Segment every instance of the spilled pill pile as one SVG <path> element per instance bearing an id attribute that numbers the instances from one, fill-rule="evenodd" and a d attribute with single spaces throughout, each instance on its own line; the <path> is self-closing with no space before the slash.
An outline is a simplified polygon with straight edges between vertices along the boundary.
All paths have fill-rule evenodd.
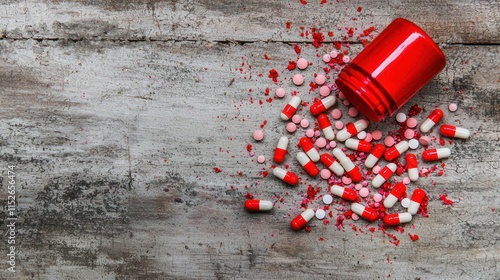
<path id="1" fill-rule="evenodd" d="M 401 110 L 382 123 L 384 132 L 370 126 L 381 127 L 366 119 L 350 102 L 334 83 L 336 73 L 351 62 L 348 45 L 336 44 L 317 50 L 324 73 L 309 73 L 311 63 L 308 58 L 301 56 L 300 47 L 293 45 L 298 57 L 290 60 L 284 71 L 286 78 L 281 82 L 272 74 L 276 102 L 282 102 L 280 110 L 276 110 L 276 118 L 269 121 L 283 126 L 283 135 L 270 141 L 276 143 L 274 155 L 260 155 L 257 159 L 258 164 L 268 164 L 274 178 L 264 176 L 270 185 L 283 183 L 283 192 L 287 193 L 292 188 L 304 188 L 300 208 L 290 214 L 290 229 L 311 231 L 311 225 L 318 224 L 328 225 L 331 218 L 339 230 L 343 230 L 345 220 L 357 220 L 361 218 L 374 225 L 369 229 L 372 233 L 376 226 L 383 231 L 390 227 L 398 227 L 415 220 L 417 214 L 427 217 L 428 196 L 425 185 L 415 184 L 419 179 L 435 172 L 440 176 L 444 174 L 445 160 L 453 154 L 453 139 L 467 139 L 472 135 L 468 129 L 443 122 L 445 115 L 439 103 L 433 108 L 424 108 L 414 105 L 406 113 Z M 261 197 L 256 190 L 248 194 L 243 208 L 250 212 L 269 211 L 279 202 L 279 197 Z M 256 147 L 261 144 L 265 131 L 258 129 L 253 132 Z M 450 114 L 460 109 L 456 104 L 448 104 Z M 440 199 L 447 205 L 448 198 L 444 194 Z M 328 188 L 313 187 L 313 179 L 318 184 Z M 418 240 L 418 235 L 409 234 L 411 240 Z M 311 89 L 292 90 L 309 85 Z M 399 244 L 399 240 L 395 239 L 390 243 Z M 426 117 L 423 111 L 431 111 Z M 314 217 L 324 222 L 313 221 Z"/>

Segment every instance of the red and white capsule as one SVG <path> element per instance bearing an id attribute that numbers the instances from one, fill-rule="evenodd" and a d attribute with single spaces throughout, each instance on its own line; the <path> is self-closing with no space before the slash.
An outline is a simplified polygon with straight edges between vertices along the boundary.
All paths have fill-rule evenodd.
<path id="1" fill-rule="evenodd" d="M 326 139 L 331 140 L 332 140 L 335 138 L 335 134 L 331 123 L 327 115 L 325 114 L 320 114 L 317 118 L 319 125 Z"/>
<path id="2" fill-rule="evenodd" d="M 299 143 L 301 147 L 303 150 L 312 161 L 315 162 L 319 161 L 320 157 L 319 154 L 310 138 L 306 137 L 302 137 L 299 141 Z"/>
<path id="3" fill-rule="evenodd" d="M 387 161 L 391 161 L 395 159 L 401 155 L 409 149 L 409 143 L 406 141 L 402 141 L 390 148 L 384 153 L 384 157 Z"/>
<path id="4" fill-rule="evenodd" d="M 301 103 L 301 101 L 300 97 L 296 96 L 293 96 L 287 104 L 286 104 L 281 113 L 281 119 L 286 121 L 290 119 L 295 113 L 298 107 Z"/>
<path id="5" fill-rule="evenodd" d="M 345 128 L 338 132 L 337 135 L 337 140 L 341 142 L 343 142 L 349 138 L 350 138 L 356 135 L 360 132 L 364 130 L 368 127 L 369 121 L 367 120 L 362 119 L 355 122 L 346 124 Z"/>
<path id="6" fill-rule="evenodd" d="M 340 163 L 335 160 L 332 156 L 327 153 L 323 153 L 320 157 L 321 162 L 329 169 L 333 172 L 338 176 L 342 176 L 344 173 L 344 169 L 340 164 Z"/>
<path id="7" fill-rule="evenodd" d="M 273 206 L 273 204 L 272 202 L 267 200 L 247 199 L 245 202 L 244 206 L 247 211 L 252 212 L 268 211 L 272 210 Z"/>
<path id="8" fill-rule="evenodd" d="M 333 106 L 336 102 L 336 97 L 332 95 L 329 96 L 320 100 L 316 102 L 310 107 L 310 111 L 312 115 L 318 115 L 324 112 L 329 108 Z"/>
<path id="9" fill-rule="evenodd" d="M 451 152 L 449 148 L 438 148 L 436 149 L 429 149 L 422 152 L 422 159 L 425 161 L 437 161 L 437 160 L 449 157 L 451 154 Z"/>
<path id="10" fill-rule="evenodd" d="M 411 214 L 406 212 L 407 213 L 395 213 L 386 215 L 383 219 L 383 223 L 388 226 L 394 226 L 399 225 L 403 223 L 407 223 L 411 221 L 412 220 L 412 216 Z"/>
<path id="11" fill-rule="evenodd" d="M 330 190 L 332 194 L 341 198 L 348 201 L 358 201 L 359 199 L 357 192 L 354 190 L 346 188 L 336 185 L 332 185 L 330 189 Z"/>
<path id="12" fill-rule="evenodd" d="M 393 207 L 396 202 L 400 199 L 402 198 L 406 191 L 406 186 L 402 183 L 397 183 L 390 192 L 389 194 L 385 199 L 383 203 L 384 207 L 388 209 L 389 208 Z"/>
<path id="13" fill-rule="evenodd" d="M 422 202 L 426 196 L 426 195 L 425 191 L 419 188 L 418 188 L 416 189 L 415 189 L 410 199 L 410 203 L 408 208 L 407 211 L 409 213 L 412 215 L 414 215 L 417 213 Z"/>
<path id="14" fill-rule="evenodd" d="M 365 161 L 365 166 L 368 168 L 372 168 L 379 160 L 382 156 L 386 149 L 384 144 L 376 144 L 373 148 L 373 149 L 370 155 L 369 154 Z"/>
<path id="15" fill-rule="evenodd" d="M 443 124 L 440 128 L 440 134 L 444 136 L 455 138 L 458 138 L 465 139 L 469 138 L 471 134 L 469 130 L 461 127 L 457 127 L 452 125 L 447 124 Z"/>
<path id="16" fill-rule="evenodd" d="M 345 146 L 350 149 L 354 150 L 368 153 L 370 152 L 372 148 L 372 144 L 366 141 L 356 139 L 352 138 L 350 138 L 345 141 Z"/>
<path id="17" fill-rule="evenodd" d="M 296 231 L 297 231 L 305 227 L 310 220 L 315 216 L 315 214 L 314 210 L 310 209 L 307 209 L 302 213 L 295 217 L 291 222 L 291 228 Z"/>
<path id="18" fill-rule="evenodd" d="M 430 113 L 426 120 L 422 123 L 420 127 L 420 131 L 423 133 L 428 133 L 434 126 L 437 123 L 442 119 L 444 115 L 443 111 L 438 108 L 436 109 Z"/>
<path id="19" fill-rule="evenodd" d="M 318 175 L 320 171 L 307 155 L 303 152 L 298 152 L 296 156 L 296 158 L 302 166 L 305 171 L 311 176 L 314 177 Z"/>
<path id="20" fill-rule="evenodd" d="M 276 148 L 274 154 L 274 160 L 276 163 L 280 163 L 284 161 L 287 151 L 287 149 L 289 141 L 288 137 L 284 136 L 281 136 L 279 140 Z"/>
<path id="21" fill-rule="evenodd" d="M 372 185 L 374 188 L 378 188 L 391 177 L 396 170 L 397 169 L 397 165 L 393 163 L 389 163 L 383 168 L 382 168 L 375 178 L 372 181 Z"/>
<path id="22" fill-rule="evenodd" d="M 419 176 L 418 166 L 418 162 L 416 157 L 414 154 L 410 153 L 408 153 L 405 158 L 406 160 L 406 166 L 408 174 L 409 179 L 414 182 L 418 180 Z"/>
<path id="23" fill-rule="evenodd" d="M 365 206 L 358 203 L 352 203 L 351 206 L 351 210 L 358 215 L 367 220 L 372 222 L 378 219 L 378 215 L 375 209 L 368 207 Z"/>
<path id="24" fill-rule="evenodd" d="M 353 181 L 357 182 L 361 181 L 362 178 L 359 167 L 354 165 L 354 164 L 344 153 L 340 148 L 335 148 L 332 152 L 333 156 L 339 161 L 341 165 L 348 174 Z"/>
<path id="25" fill-rule="evenodd" d="M 273 170 L 273 175 L 280 179 L 284 182 L 290 185 L 295 185 L 297 184 L 299 180 L 297 175 L 294 173 L 290 171 L 288 171 L 279 167 L 275 167 Z"/>

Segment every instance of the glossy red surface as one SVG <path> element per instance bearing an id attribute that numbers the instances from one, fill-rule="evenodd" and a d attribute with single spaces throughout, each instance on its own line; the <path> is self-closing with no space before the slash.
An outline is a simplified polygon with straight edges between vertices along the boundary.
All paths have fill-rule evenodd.
<path id="1" fill-rule="evenodd" d="M 380 121 L 391 115 L 401 107 L 445 67 L 446 63 L 444 54 L 428 35 L 416 25 L 406 19 L 398 18 L 385 29 L 360 53 L 341 72 L 336 80 L 337 85 L 351 103 L 364 115 L 372 121 Z"/>

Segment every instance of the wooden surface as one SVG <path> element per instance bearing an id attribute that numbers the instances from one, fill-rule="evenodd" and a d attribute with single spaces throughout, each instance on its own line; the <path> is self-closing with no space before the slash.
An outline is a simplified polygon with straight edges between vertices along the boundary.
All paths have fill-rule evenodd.
<path id="1" fill-rule="evenodd" d="M 387 279 L 482 279 L 500 279 L 500 204 L 498 171 L 500 167 L 499 28 L 500 9 L 497 1 L 371 1 L 367 3 L 335 1 L 323 5 L 311 0 L 306 6 L 297 1 L 43 1 L 3 1 L 0 5 L 0 145 L 3 205 L 7 205 L 7 166 L 15 164 L 18 225 L 16 229 L 16 272 L 1 271 L 1 279 Z M 447 67 L 402 110 L 416 103 L 427 110 L 416 117 L 421 121 L 433 107 L 457 103 L 460 109 L 444 119 L 474 131 L 470 140 L 450 143 L 453 153 L 439 177 L 436 172 L 414 184 L 429 191 L 429 218 L 416 217 L 403 233 L 388 229 L 401 242 L 396 247 L 383 231 L 368 232 L 372 225 L 362 221 L 345 221 L 345 230 L 338 230 L 333 219 L 329 225 L 313 219 L 311 232 L 292 232 L 288 222 L 301 211 L 300 204 L 309 182 L 327 192 L 327 182 L 311 178 L 296 188 L 286 187 L 272 176 L 262 177 L 262 170 L 271 170 L 271 161 L 261 165 L 245 150 L 250 143 L 256 155 L 271 157 L 278 138 L 286 132 L 278 115 L 286 100 L 259 103 L 268 87 L 273 93 L 277 86 L 267 76 L 271 68 L 280 70 L 280 85 L 291 91 L 290 72 L 281 70 L 296 57 L 292 43 L 301 44 L 303 55 L 313 61 L 310 72 L 322 70 L 318 55 L 332 49 L 331 39 L 317 50 L 300 33 L 300 26 L 335 31 L 334 40 L 341 40 L 347 26 L 357 28 L 356 34 L 373 25 L 379 31 L 396 17 L 405 17 L 421 25 L 440 44 L 447 57 Z M 278 196 L 284 198 L 270 214 L 249 215 L 242 207 L 246 192 L 276 201 Z M 301 171 L 292 156 L 298 151 L 294 144 L 305 133 L 301 130 L 292 135 L 287 162 L 292 170 Z M 6 269 L 8 212 L 2 212 L 4 234 L 2 269 Z M 254 143 L 250 134 L 266 119 L 264 142 Z M 369 130 L 391 131 L 398 127 L 390 121 L 370 125 Z M 352 57 L 362 49 L 355 37 L 348 39 Z M 317 95 L 304 86 L 298 89 L 310 102 Z M 438 195 L 445 193 L 455 202 L 453 207 L 443 204 Z M 419 234 L 419 241 L 411 241 L 407 234 Z M 300 114 L 313 121 L 305 109 Z M 309 207 L 322 206 L 316 200 Z"/>

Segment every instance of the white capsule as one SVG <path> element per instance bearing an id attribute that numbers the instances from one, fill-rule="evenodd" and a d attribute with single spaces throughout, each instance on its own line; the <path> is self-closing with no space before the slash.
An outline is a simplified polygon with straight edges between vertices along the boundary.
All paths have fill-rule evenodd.
<path id="1" fill-rule="evenodd" d="M 369 124 L 368 120 L 361 119 L 363 120 L 359 120 L 354 123 L 348 123 L 345 128 L 338 132 L 337 135 L 337 139 L 341 142 L 343 142 L 349 138 L 354 136 L 356 135 L 367 128 Z"/>
<path id="2" fill-rule="evenodd" d="M 372 181 L 372 186 L 376 188 L 379 188 L 385 182 L 389 179 L 396 170 L 397 169 L 397 165 L 393 163 L 389 163 L 387 166 L 382 169 Z"/>
<path id="3" fill-rule="evenodd" d="M 333 156 L 338 159 L 340 163 L 344 170 L 348 172 L 355 168 L 355 167 L 354 163 L 350 160 L 340 148 L 335 148 L 332 152 Z"/>

